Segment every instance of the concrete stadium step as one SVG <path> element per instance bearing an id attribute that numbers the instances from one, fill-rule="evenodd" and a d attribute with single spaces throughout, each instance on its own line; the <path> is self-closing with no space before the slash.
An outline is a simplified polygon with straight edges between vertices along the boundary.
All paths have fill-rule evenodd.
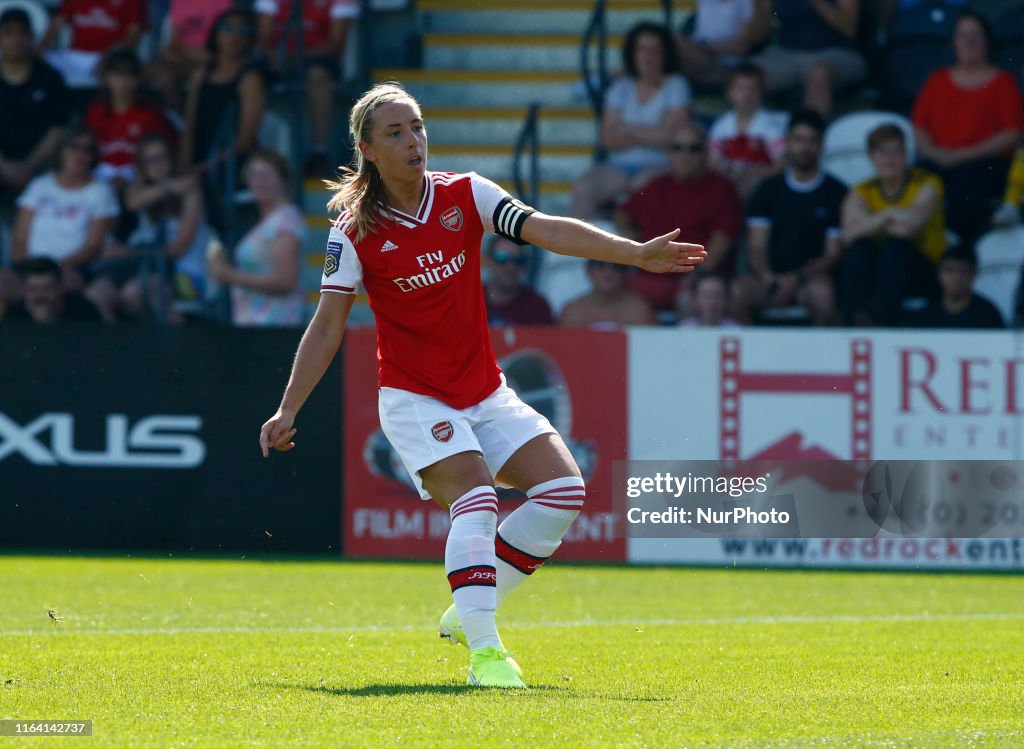
<path id="1" fill-rule="evenodd" d="M 517 29 L 525 32 L 582 34 L 593 13 L 593 0 L 506 0 L 501 3 L 482 3 L 477 0 L 418 0 L 421 28 L 427 31 L 440 31 L 456 33 L 487 33 L 499 29 Z M 660 22 L 664 19 L 662 3 L 657 0 L 608 0 L 608 18 L 609 33 L 621 34 L 637 22 L 648 20 Z M 694 6 L 693 0 L 675 6 L 685 8 Z"/>
<path id="2" fill-rule="evenodd" d="M 442 171 L 462 172 L 475 171 L 497 182 L 513 180 L 513 147 L 508 145 L 461 144 L 457 145 L 436 145 L 430 148 L 430 168 Z M 576 145 L 542 145 L 539 154 L 540 178 L 544 181 L 571 181 L 577 178 L 591 166 L 593 152 L 590 144 L 582 146 Z"/>
<path id="3" fill-rule="evenodd" d="M 505 107 L 526 106 L 535 102 L 545 107 L 562 108 L 582 107 L 586 103 L 579 72 L 561 71 L 503 71 L 392 69 L 380 68 L 372 71 L 375 82 L 398 80 L 425 106 L 454 107 L 469 103 L 481 107 Z"/>
<path id="4" fill-rule="evenodd" d="M 431 69 L 452 69 L 491 70 L 495 69 L 549 71 L 579 71 L 581 34 L 472 34 L 432 33 L 424 35 L 424 67 Z M 621 49 L 622 35 L 609 36 L 609 47 L 613 50 Z M 592 65 L 597 68 L 597 50 L 592 47 L 590 51 Z M 619 66 L 619 54 L 613 51 L 610 61 L 615 68 Z"/>
<path id="5" fill-rule="evenodd" d="M 431 145 L 462 143 L 473 144 L 515 143 L 526 120 L 527 112 L 525 108 L 502 107 L 498 108 L 427 107 L 423 110 Z M 547 145 L 591 145 L 597 143 L 598 127 L 591 110 L 584 108 L 541 108 L 539 112 L 539 134 L 540 142 Z"/>

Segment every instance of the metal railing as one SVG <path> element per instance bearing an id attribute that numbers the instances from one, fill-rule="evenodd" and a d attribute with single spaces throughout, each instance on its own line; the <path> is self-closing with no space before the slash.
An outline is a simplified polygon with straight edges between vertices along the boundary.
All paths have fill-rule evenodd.
<path id="1" fill-rule="evenodd" d="M 540 164 L 539 160 L 540 140 L 539 121 L 540 105 L 535 102 L 529 105 L 526 116 L 514 147 L 513 160 L 513 184 L 515 192 L 524 203 L 536 208 L 540 198 Z M 539 251 L 532 245 L 529 249 L 529 262 L 526 280 L 532 286 L 536 281 L 539 270 Z M 524 178 L 524 167 L 527 173 Z"/>

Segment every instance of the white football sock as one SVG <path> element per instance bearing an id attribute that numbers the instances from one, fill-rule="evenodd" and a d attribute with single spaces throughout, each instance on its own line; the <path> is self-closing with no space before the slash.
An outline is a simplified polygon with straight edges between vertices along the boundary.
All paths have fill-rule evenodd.
<path id="1" fill-rule="evenodd" d="M 564 536 L 582 508 L 585 497 L 585 485 L 581 479 L 574 477 L 564 477 L 539 484 L 527 492 L 528 500 L 508 516 L 498 528 L 495 541 L 497 579 L 496 602 L 499 606 L 507 595 L 524 581 L 556 551 Z"/>
<path id="2" fill-rule="evenodd" d="M 495 539 L 497 511 L 497 494 L 492 486 L 480 486 L 469 491 L 450 505 L 452 522 L 445 549 L 445 567 L 457 612 L 471 650 L 489 645 L 500 646 L 495 623 L 496 599 Z"/>

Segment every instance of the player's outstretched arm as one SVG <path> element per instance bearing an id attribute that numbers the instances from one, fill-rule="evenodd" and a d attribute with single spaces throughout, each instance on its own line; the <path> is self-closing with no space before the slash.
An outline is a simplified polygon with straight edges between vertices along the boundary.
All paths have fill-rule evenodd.
<path id="1" fill-rule="evenodd" d="M 292 440 L 296 432 L 294 425 L 295 417 L 326 370 L 340 346 L 348 316 L 354 301 L 354 294 L 323 293 L 313 318 L 310 322 L 300 342 L 287 386 L 278 410 L 262 427 L 260 435 L 260 446 L 263 456 L 267 458 L 270 449 L 285 452 L 294 448 L 296 444 Z"/>
<path id="2" fill-rule="evenodd" d="M 640 243 L 614 235 L 575 219 L 548 215 L 537 212 L 529 215 L 522 226 L 521 235 L 525 241 L 560 254 L 635 266 L 651 272 L 690 272 L 702 263 L 708 255 L 702 245 L 674 241 L 680 230 Z"/>

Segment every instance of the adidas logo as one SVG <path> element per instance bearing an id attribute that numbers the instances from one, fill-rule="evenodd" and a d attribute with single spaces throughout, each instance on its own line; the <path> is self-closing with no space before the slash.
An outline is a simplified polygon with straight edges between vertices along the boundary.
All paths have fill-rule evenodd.
<path id="1" fill-rule="evenodd" d="M 380 252 L 383 253 L 392 251 L 398 249 L 398 245 L 390 241 L 385 241 L 384 245 L 381 247 Z"/>

